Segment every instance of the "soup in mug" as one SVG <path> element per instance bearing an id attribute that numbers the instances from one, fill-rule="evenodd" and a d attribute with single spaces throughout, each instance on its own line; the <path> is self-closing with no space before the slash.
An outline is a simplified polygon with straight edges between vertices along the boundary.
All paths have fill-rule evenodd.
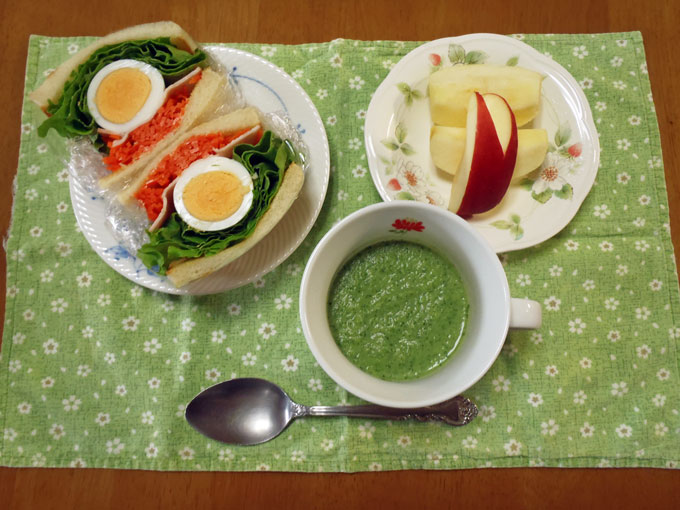
<path id="1" fill-rule="evenodd" d="M 367 247 L 345 263 L 333 280 L 329 293 L 327 311 L 331 332 L 342 353 L 356 366 L 367 373 L 381 379 L 391 381 L 405 381 L 425 377 L 438 369 L 451 357 L 463 338 L 468 318 L 469 304 L 460 273 L 450 261 L 427 247 L 407 241 L 387 241 Z"/>

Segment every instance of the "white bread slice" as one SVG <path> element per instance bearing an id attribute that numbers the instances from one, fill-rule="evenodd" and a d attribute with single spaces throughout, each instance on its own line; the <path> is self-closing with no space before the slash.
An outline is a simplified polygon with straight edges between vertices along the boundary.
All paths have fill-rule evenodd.
<path id="1" fill-rule="evenodd" d="M 175 209 L 174 205 L 173 196 L 175 186 L 180 177 L 175 178 L 162 193 L 163 207 L 157 218 L 148 229 L 149 232 L 153 232 L 162 226 Z M 255 126 L 245 133 L 237 137 L 226 145 L 218 150 L 214 155 L 230 158 L 232 158 L 234 148 L 238 145 L 246 143 L 253 145 L 256 141 L 258 137 L 260 126 Z"/>
<path id="2" fill-rule="evenodd" d="M 129 181 L 173 141 L 178 136 L 194 126 L 212 112 L 216 111 L 223 97 L 223 92 L 227 85 L 226 77 L 206 67 L 202 72 L 201 78 L 194 88 L 188 101 L 180 124 L 176 129 L 161 140 L 152 148 L 141 155 L 138 159 L 116 171 L 109 174 L 99 180 L 101 188 L 108 188 L 114 186 L 119 187 Z"/>
<path id="3" fill-rule="evenodd" d="M 169 37 L 175 46 L 193 53 L 198 46 L 188 33 L 175 23 L 170 21 L 164 21 L 133 26 L 123 29 L 100 38 L 79 51 L 56 68 L 35 91 L 29 94 L 29 98 L 45 112 L 50 101 L 55 102 L 61 97 L 63 89 L 71 74 L 77 67 L 86 61 L 94 51 L 104 46 L 132 40 L 149 39 L 161 37 Z"/>
<path id="4" fill-rule="evenodd" d="M 269 208 L 260 219 L 256 227 L 250 236 L 244 240 L 212 256 L 206 256 L 195 259 L 181 261 L 173 264 L 166 274 L 175 287 L 182 287 L 191 282 L 213 273 L 232 262 L 243 255 L 267 235 L 285 215 L 292 205 L 299 194 L 304 182 L 304 174 L 301 167 L 293 162 L 286 171 L 280 187 Z"/>
<path id="5" fill-rule="evenodd" d="M 118 194 L 118 199 L 124 204 L 131 204 L 134 200 L 134 195 L 144 184 L 154 169 L 156 168 L 163 158 L 172 153 L 183 143 L 190 138 L 197 135 L 217 133 L 230 133 L 243 130 L 258 125 L 260 122 L 259 114 L 255 108 L 249 107 L 234 111 L 210 121 L 199 125 L 185 132 L 180 136 L 174 138 L 172 143 L 154 157 L 152 161 L 136 175 L 132 181 Z"/>

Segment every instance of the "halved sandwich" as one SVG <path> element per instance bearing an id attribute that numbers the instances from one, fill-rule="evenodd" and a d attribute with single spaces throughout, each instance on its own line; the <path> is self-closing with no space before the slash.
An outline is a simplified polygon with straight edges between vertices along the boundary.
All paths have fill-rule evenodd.
<path id="1" fill-rule="evenodd" d="M 304 181 L 303 170 L 295 163 L 296 155 L 290 143 L 263 129 L 258 112 L 253 108 L 244 108 L 195 127 L 180 136 L 154 159 L 118 197 L 124 204 L 137 204 L 145 209 L 148 217 L 150 241 L 136 253 L 146 266 L 168 276 L 175 286 L 180 287 L 220 269 L 248 251 L 280 221 L 298 196 Z"/>
<path id="2" fill-rule="evenodd" d="M 87 136 L 102 153 L 104 162 L 111 173 L 100 180 L 101 186 L 123 185 L 142 169 L 177 136 L 216 110 L 225 98 L 227 84 L 224 76 L 207 67 L 205 54 L 185 31 L 174 22 L 157 22 L 127 28 L 101 38 L 81 50 L 63 63 L 29 96 L 49 117 L 38 127 L 39 136 L 45 136 L 51 128 L 68 138 Z"/>

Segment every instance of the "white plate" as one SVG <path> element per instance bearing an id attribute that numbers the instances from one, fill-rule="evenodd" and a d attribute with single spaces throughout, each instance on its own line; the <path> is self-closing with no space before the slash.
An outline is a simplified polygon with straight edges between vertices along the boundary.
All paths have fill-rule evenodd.
<path id="1" fill-rule="evenodd" d="M 561 65 L 514 38 L 492 34 L 471 34 L 463 36 L 436 40 L 418 47 L 398 62 L 374 94 L 366 114 L 365 137 L 370 171 L 374 182 L 383 200 L 413 199 L 446 207 L 450 196 L 451 177 L 436 169 L 429 154 L 429 137 L 431 122 L 427 92 L 428 76 L 440 66 L 454 65 L 448 55 L 451 50 L 454 62 L 458 58 L 500 65 L 513 64 L 544 74 L 540 113 L 527 127 L 546 128 L 551 146 L 543 166 L 521 184 L 513 184 L 500 204 L 489 212 L 475 216 L 469 221 L 487 240 L 498 253 L 526 248 L 547 240 L 565 227 L 577 212 L 595 180 L 599 164 L 599 141 L 588 102 L 579 85 Z M 547 183 L 541 170 L 550 166 L 557 167 L 559 174 L 553 185 L 561 184 L 559 190 L 542 189 Z"/>
<path id="2" fill-rule="evenodd" d="M 168 279 L 149 270 L 117 242 L 107 227 L 105 202 L 86 190 L 74 179 L 70 179 L 71 198 L 78 225 L 92 247 L 105 262 L 119 273 L 135 283 L 163 293 L 197 295 L 218 293 L 244 285 L 255 280 L 277 267 L 301 244 L 317 218 L 323 203 L 329 182 L 330 164 L 328 143 L 324 127 L 317 110 L 306 92 L 285 72 L 271 63 L 250 53 L 226 47 L 208 46 L 207 51 L 229 71 L 244 94 L 246 101 L 264 112 L 286 112 L 299 131 L 308 149 L 304 186 L 297 200 L 274 230 L 244 256 L 213 274 L 178 289 Z"/>

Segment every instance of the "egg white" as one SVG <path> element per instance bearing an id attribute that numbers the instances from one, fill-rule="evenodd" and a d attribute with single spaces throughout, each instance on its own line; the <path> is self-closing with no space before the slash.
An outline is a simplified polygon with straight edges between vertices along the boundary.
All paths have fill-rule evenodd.
<path id="1" fill-rule="evenodd" d="M 87 95 L 88 108 L 96 123 L 101 127 L 113 133 L 123 135 L 130 132 L 136 128 L 152 119 L 165 100 L 165 84 L 162 74 L 154 67 L 146 63 L 131 59 L 122 59 L 111 63 L 102 68 L 93 78 L 88 88 Z M 147 100 L 134 117 L 125 123 L 114 123 L 104 118 L 97 108 L 96 97 L 97 90 L 105 77 L 112 72 L 122 68 L 136 68 L 143 72 L 149 79 L 151 83 L 151 89 Z"/>
<path id="2" fill-rule="evenodd" d="M 253 183 L 249 172 L 243 165 L 233 159 L 219 156 L 210 156 L 193 163 L 185 169 L 177 180 L 173 193 L 173 199 L 176 211 L 187 224 L 195 229 L 202 231 L 216 231 L 228 228 L 239 222 L 251 208 L 253 200 Z M 234 174 L 249 191 L 244 195 L 240 206 L 231 216 L 215 222 L 198 219 L 188 211 L 183 201 L 183 193 L 186 186 L 195 176 L 212 171 L 224 171 Z"/>

